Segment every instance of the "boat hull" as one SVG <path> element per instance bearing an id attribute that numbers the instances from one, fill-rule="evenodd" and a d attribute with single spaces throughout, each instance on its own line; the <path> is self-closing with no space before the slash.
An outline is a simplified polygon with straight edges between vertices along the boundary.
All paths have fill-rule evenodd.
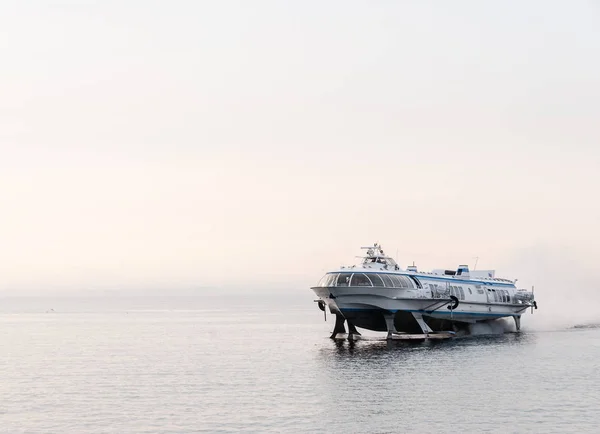
<path id="1" fill-rule="evenodd" d="M 422 333 L 422 328 L 414 316 L 421 316 L 427 325 L 434 331 L 444 331 L 463 328 L 470 324 L 509 317 L 518 317 L 530 306 L 523 304 L 497 303 L 477 303 L 466 301 L 462 301 L 455 307 L 455 300 L 447 298 L 418 297 L 419 292 L 397 289 L 384 288 L 338 287 L 313 287 L 313 291 L 329 308 L 332 313 L 341 315 L 350 323 L 357 327 L 375 331 L 387 331 L 386 317 L 393 315 L 393 320 L 396 331 L 410 333 Z"/>

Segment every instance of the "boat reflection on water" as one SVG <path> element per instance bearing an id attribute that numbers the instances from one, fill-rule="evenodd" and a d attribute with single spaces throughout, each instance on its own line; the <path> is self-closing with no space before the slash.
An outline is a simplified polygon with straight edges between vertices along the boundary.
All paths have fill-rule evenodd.
<path id="1" fill-rule="evenodd" d="M 498 347 L 503 348 L 534 344 L 536 337 L 536 333 L 518 332 L 510 332 L 501 334 L 478 335 L 446 340 L 433 340 L 429 339 L 415 340 L 402 340 L 374 338 L 348 339 L 330 339 L 331 345 L 327 345 L 319 350 L 319 355 L 322 360 L 329 360 L 334 359 L 339 362 L 363 363 L 378 362 L 386 360 L 397 362 L 403 360 L 407 360 L 415 357 L 419 359 L 425 355 L 427 360 L 432 357 L 445 358 L 444 353 L 459 353 L 469 357 L 464 351 L 475 348 L 479 350 L 487 350 Z"/>

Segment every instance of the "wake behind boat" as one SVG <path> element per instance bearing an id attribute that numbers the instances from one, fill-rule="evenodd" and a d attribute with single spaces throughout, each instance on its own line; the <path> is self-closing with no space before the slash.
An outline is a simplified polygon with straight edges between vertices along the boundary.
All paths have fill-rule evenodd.
<path id="1" fill-rule="evenodd" d="M 468 329 L 469 325 L 480 322 L 489 322 L 501 318 L 512 317 L 519 332 L 521 315 L 529 308 L 537 308 L 533 291 L 517 288 L 513 280 L 496 278 L 494 270 L 470 271 L 468 265 L 461 265 L 455 270 L 440 269 L 429 272 L 419 272 L 414 265 L 404 270 L 390 257 L 385 255 L 381 246 L 376 243 L 369 247 L 362 247 L 367 251 L 360 264 L 327 273 L 312 290 L 319 297 L 317 301 L 321 310 L 329 309 L 337 318 L 331 338 L 347 333 L 344 324 L 348 323 L 348 336 L 360 335 L 356 328 L 387 332 L 387 338 L 425 339 L 454 337 L 455 333 Z"/>

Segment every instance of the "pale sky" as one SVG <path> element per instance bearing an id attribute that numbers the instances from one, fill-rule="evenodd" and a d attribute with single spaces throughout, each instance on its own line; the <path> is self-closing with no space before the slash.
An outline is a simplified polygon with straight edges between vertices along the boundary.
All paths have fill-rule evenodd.
<path id="1" fill-rule="evenodd" d="M 479 259 L 479 268 L 496 268 L 500 276 L 517 277 L 527 285 L 569 284 L 568 269 L 592 280 L 600 252 L 600 5 L 594 1 L 223 1 L 6 1 L 0 5 L 0 289 L 3 294 L 76 290 L 166 288 L 278 288 L 306 291 L 327 269 L 352 262 L 360 246 L 379 241 L 404 266 L 414 260 L 421 269 L 452 267 Z"/>

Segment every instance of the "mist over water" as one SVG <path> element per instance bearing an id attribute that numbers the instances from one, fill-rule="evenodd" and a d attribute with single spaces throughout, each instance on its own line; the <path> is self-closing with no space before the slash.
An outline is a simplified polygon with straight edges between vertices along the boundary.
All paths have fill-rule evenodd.
<path id="1" fill-rule="evenodd" d="M 589 325 L 600 324 L 600 298 L 597 284 L 600 280 L 588 279 L 584 276 L 579 276 L 572 274 L 569 279 L 569 284 L 565 284 L 549 282 L 547 286 L 536 287 L 536 298 L 538 305 L 538 310 L 529 310 L 523 314 L 521 322 L 523 330 L 540 331 L 548 331 L 565 329 L 580 325 Z"/>
<path id="2" fill-rule="evenodd" d="M 514 325 L 512 328 L 508 320 L 504 319 L 499 319 L 491 322 L 471 324 L 469 327 L 469 336 L 496 335 L 507 333 L 515 330 Z"/>
<path id="3" fill-rule="evenodd" d="M 497 264 L 497 268 L 510 275 L 506 277 L 517 278 L 517 287 L 531 290 L 532 285 L 535 289 L 535 296 L 538 306 L 538 310 L 529 310 L 522 315 L 521 328 L 527 331 L 541 331 L 562 330 L 581 324 L 600 324 L 600 275 L 594 267 L 590 258 L 594 257 L 595 247 L 587 255 L 581 250 L 565 245 L 559 245 L 545 242 L 534 244 L 514 251 Z"/>

